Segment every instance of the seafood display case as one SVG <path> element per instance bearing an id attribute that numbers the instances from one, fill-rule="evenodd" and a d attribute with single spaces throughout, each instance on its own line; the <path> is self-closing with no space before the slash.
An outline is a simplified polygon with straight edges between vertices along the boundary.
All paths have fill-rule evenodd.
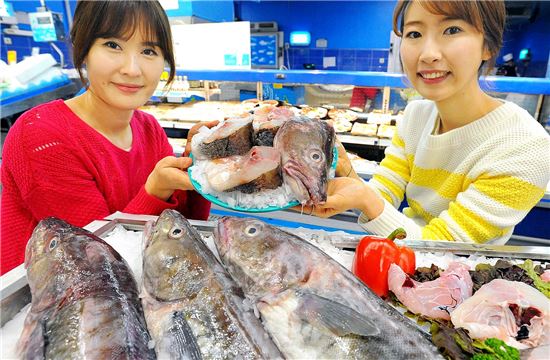
<path id="1" fill-rule="evenodd" d="M 162 102 L 153 102 L 143 108 L 155 116 L 168 133 L 183 136 L 196 122 L 206 120 L 220 120 L 235 110 L 241 102 L 253 98 L 290 104 L 299 107 L 302 115 L 331 120 L 342 143 L 368 160 L 379 161 L 383 158 L 383 152 L 390 143 L 395 129 L 394 124 L 402 115 L 402 111 L 408 102 L 420 97 L 414 90 L 410 88 L 404 75 L 379 72 L 314 71 L 298 70 L 285 71 L 271 70 L 208 71 L 192 70 L 177 70 L 178 77 L 186 77 L 193 83 L 216 83 L 217 96 L 209 97 L 210 101 L 181 104 L 170 104 L 168 92 Z M 550 79 L 536 78 L 513 78 L 488 76 L 481 79 L 481 86 L 494 96 L 514 102 L 526 109 L 533 117 L 542 123 L 546 123 L 544 110 L 548 107 L 550 91 Z M 366 103 L 363 112 L 350 109 L 350 101 L 354 87 L 366 87 L 375 90 L 370 96 L 375 98 Z M 372 171 L 367 164 L 365 171 L 359 171 L 367 179 Z"/>
<path id="2" fill-rule="evenodd" d="M 415 251 L 418 266 L 427 266 L 434 262 L 441 265 L 443 261 L 468 261 L 473 264 L 502 259 L 510 261 L 518 261 L 528 259 L 543 264 L 550 264 L 550 247 L 501 246 L 466 244 L 458 244 L 446 242 L 420 241 L 407 241 L 397 240 L 398 244 L 407 246 Z M 4 355 L 10 352 L 5 349 L 12 338 L 18 338 L 23 325 L 23 320 L 17 320 L 18 325 L 9 327 L 11 338 L 7 338 L 4 327 L 8 321 L 24 318 L 23 308 L 30 303 L 31 298 L 24 271 L 21 266 L 13 271 L 2 277 L 1 299 L 2 327 L 2 333 L 5 338 L 2 351 Z M 90 224 L 86 228 L 92 230 L 94 234 L 104 239 L 112 237 L 118 242 L 121 236 L 125 236 L 129 233 L 134 233 L 130 242 L 126 242 L 117 249 L 129 264 L 141 263 L 141 246 L 136 247 L 132 242 L 137 234 L 143 233 L 148 221 L 154 220 L 158 217 L 123 214 L 119 213 L 109 217 L 110 221 L 96 221 Z M 343 232 L 332 232 L 302 228 L 281 228 L 287 232 L 297 235 L 319 248 L 350 271 L 353 257 L 353 251 L 362 236 Z M 212 241 L 214 229 L 217 225 L 217 221 L 198 221 L 190 220 L 191 225 L 197 230 L 205 244 L 218 256 Z M 20 274 L 15 278 L 6 278 L 15 273 Z M 416 325 L 425 332 L 429 332 L 426 328 Z M 141 279 L 137 277 L 137 282 L 141 284 Z M 130 259 L 138 254 L 139 258 Z"/>

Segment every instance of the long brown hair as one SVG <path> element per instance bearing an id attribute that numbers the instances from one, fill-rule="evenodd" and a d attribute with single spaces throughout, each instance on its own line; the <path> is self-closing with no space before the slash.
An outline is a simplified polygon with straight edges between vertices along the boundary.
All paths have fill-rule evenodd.
<path id="1" fill-rule="evenodd" d="M 157 43 L 170 69 L 170 73 L 167 84 L 173 80 L 175 75 L 175 63 L 170 26 L 165 11 L 157 0 L 137 1 L 126 0 L 108 1 L 87 1 L 79 0 L 75 11 L 73 25 L 70 33 L 73 50 L 73 62 L 83 83 L 86 83 L 82 70 L 86 56 L 94 42 L 98 38 L 108 38 L 112 37 L 125 39 L 129 39 L 138 28 L 143 30 L 146 40 Z"/>
<path id="2" fill-rule="evenodd" d="M 488 66 L 486 70 L 487 74 L 493 68 L 497 57 L 503 42 L 503 35 L 505 27 L 506 15 L 505 5 L 503 0 L 496 0 L 466 1 L 462 0 L 447 1 L 413 0 L 430 12 L 436 15 L 442 15 L 463 20 L 470 24 L 484 36 L 484 46 L 492 56 L 487 62 Z M 396 6 L 393 16 L 393 30 L 395 34 L 401 37 L 404 25 L 404 16 L 408 8 L 412 1 L 408 0 L 400 0 Z"/>

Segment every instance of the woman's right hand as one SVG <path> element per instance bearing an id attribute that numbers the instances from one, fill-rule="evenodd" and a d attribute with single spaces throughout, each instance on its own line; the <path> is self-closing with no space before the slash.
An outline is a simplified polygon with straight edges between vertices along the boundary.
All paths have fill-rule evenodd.
<path id="1" fill-rule="evenodd" d="M 168 200 L 175 190 L 179 189 L 184 190 L 194 190 L 193 186 L 191 183 L 189 176 L 185 170 L 192 165 L 192 160 L 187 157 L 181 157 L 167 156 L 159 161 L 148 177 L 145 185 L 145 189 L 148 194 L 156 197 L 164 201 Z"/>

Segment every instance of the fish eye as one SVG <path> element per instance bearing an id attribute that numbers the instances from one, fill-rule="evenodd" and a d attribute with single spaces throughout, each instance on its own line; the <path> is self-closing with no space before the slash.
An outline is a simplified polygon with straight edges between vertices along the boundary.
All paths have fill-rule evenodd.
<path id="1" fill-rule="evenodd" d="M 246 235 L 253 237 L 257 235 L 260 232 L 261 228 L 256 224 L 251 224 L 246 227 L 244 231 Z"/>
<path id="2" fill-rule="evenodd" d="M 322 161 L 324 157 L 321 151 L 317 150 L 312 150 L 310 153 L 310 158 L 315 162 L 320 162 Z"/>
<path id="3" fill-rule="evenodd" d="M 58 242 L 58 238 L 56 237 L 55 237 L 51 239 L 49 243 L 48 247 L 50 251 L 54 249 L 55 249 L 56 245 L 57 247 Z"/>
<path id="4" fill-rule="evenodd" d="M 181 238 L 179 237 L 183 236 L 183 231 L 180 227 L 176 226 L 174 226 L 170 231 L 170 236 L 174 238 Z"/>

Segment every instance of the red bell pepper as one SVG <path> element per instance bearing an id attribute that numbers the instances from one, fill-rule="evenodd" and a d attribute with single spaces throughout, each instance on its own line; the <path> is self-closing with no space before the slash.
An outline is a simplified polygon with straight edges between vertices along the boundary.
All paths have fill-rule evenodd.
<path id="1" fill-rule="evenodd" d="M 402 239 L 406 236 L 404 229 L 400 228 L 393 232 L 386 238 L 374 236 L 367 236 L 363 237 L 357 246 L 352 267 L 352 272 L 368 286 L 373 292 L 382 297 L 387 296 L 389 292 L 388 281 L 388 272 L 389 268 L 392 263 L 396 264 L 402 268 L 404 272 L 410 275 L 414 274 L 416 268 L 415 255 L 413 250 L 404 246 L 397 246 L 393 241 L 395 238 Z"/>

